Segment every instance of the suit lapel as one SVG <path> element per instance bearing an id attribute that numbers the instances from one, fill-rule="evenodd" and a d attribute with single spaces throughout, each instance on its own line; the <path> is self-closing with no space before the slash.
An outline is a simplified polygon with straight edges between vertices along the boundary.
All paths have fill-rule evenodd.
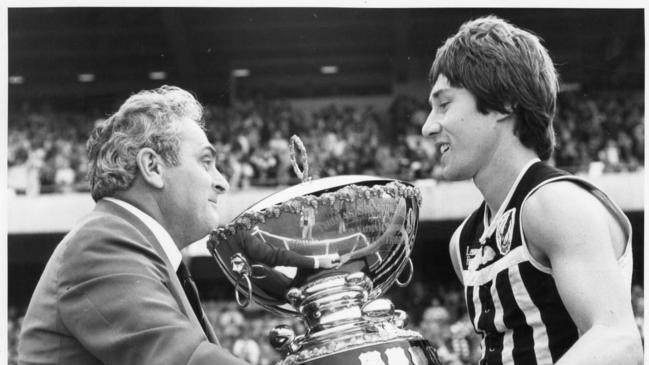
<path id="1" fill-rule="evenodd" d="M 194 327 L 199 329 L 204 332 L 190 304 L 178 278 L 176 272 L 160 244 L 153 233 L 140 219 L 124 208 L 112 202 L 104 200 L 97 201 L 95 209 L 96 211 L 117 216 L 125 220 L 135 227 L 145 238 L 148 244 L 155 249 L 159 256 L 165 263 L 170 285 L 169 288 L 173 296 L 178 303 L 181 310 L 189 319 Z M 208 332 L 206 336 L 210 342 L 220 344 L 211 325 L 207 320 Z"/>

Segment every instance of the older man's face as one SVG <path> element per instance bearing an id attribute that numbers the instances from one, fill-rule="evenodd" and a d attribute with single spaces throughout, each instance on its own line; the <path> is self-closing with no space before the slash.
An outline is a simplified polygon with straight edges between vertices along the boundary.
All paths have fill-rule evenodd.
<path id="1" fill-rule="evenodd" d="M 164 219 L 172 236 L 177 241 L 183 241 L 175 243 L 181 248 L 206 236 L 218 223 L 217 201 L 219 195 L 226 191 L 230 186 L 215 166 L 216 152 L 208 140 L 203 130 L 193 121 L 187 119 L 181 121 L 180 140 L 180 146 L 178 156 L 178 165 L 165 168 L 163 193 L 165 198 L 162 199 Z"/>

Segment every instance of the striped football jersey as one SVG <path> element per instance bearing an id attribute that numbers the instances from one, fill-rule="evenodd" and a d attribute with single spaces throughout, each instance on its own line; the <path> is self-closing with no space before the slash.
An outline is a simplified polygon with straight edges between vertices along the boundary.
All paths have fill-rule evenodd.
<path id="1" fill-rule="evenodd" d="M 459 229 L 459 240 L 454 247 L 461 267 L 468 312 L 475 329 L 482 337 L 482 356 L 481 365 L 512 364 L 538 365 L 555 363 L 579 338 L 577 327 L 563 304 L 553 278 L 551 269 L 536 260 L 531 256 L 524 238 L 521 223 L 521 211 L 527 198 L 541 186 L 559 180 L 573 181 L 597 197 L 615 216 L 622 226 L 628 239 L 624 253 L 618 261 L 625 273 L 630 291 L 632 270 L 631 237 L 631 225 L 618 206 L 607 197 L 603 192 L 587 181 L 535 160 L 529 163 L 521 172 L 490 225 L 485 202 L 463 222 Z"/>

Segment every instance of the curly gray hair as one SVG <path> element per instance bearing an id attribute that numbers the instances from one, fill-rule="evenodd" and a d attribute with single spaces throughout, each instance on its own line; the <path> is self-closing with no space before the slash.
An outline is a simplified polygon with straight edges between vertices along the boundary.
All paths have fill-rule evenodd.
<path id="1" fill-rule="evenodd" d="M 111 196 L 119 191 L 127 190 L 132 184 L 138 171 L 136 160 L 137 153 L 143 148 L 150 148 L 157 152 L 170 167 L 177 165 L 180 142 L 178 121 L 182 118 L 189 118 L 204 129 L 203 114 L 203 107 L 192 94 L 178 87 L 166 85 L 156 89 L 142 91 L 129 97 L 121 106 L 117 112 L 94 128 L 86 145 L 89 162 L 88 179 L 90 183 L 92 196 L 95 201 L 107 196 Z"/>

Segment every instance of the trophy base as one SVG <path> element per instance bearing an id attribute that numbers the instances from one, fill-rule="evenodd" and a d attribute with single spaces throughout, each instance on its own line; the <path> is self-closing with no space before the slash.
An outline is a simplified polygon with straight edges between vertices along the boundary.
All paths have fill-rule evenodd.
<path id="1" fill-rule="evenodd" d="M 362 271 L 349 274 L 331 276 L 314 281 L 300 288 L 293 288 L 287 294 L 287 298 L 302 313 L 307 329 L 307 334 L 297 336 L 287 325 L 281 325 L 274 328 L 269 335 L 270 345 L 287 356 L 277 365 L 318 365 L 322 364 L 349 365 L 439 365 L 440 363 L 433 347 L 418 332 L 406 329 L 407 313 L 396 309 L 390 300 L 382 298 L 372 298 L 372 282 Z"/>
<path id="2" fill-rule="evenodd" d="M 429 342 L 420 337 L 413 337 L 409 338 L 403 338 L 390 341 L 370 344 L 362 344 L 354 346 L 343 345 L 346 349 L 329 353 L 326 349 L 322 349 L 325 354 L 318 356 L 319 349 L 313 349 L 306 354 L 302 352 L 294 355 L 290 355 L 285 359 L 278 363 L 278 365 L 329 365 L 333 364 L 340 365 L 441 365 L 441 364 L 433 347 Z M 337 342 L 333 342 L 327 347 L 335 347 Z"/>

